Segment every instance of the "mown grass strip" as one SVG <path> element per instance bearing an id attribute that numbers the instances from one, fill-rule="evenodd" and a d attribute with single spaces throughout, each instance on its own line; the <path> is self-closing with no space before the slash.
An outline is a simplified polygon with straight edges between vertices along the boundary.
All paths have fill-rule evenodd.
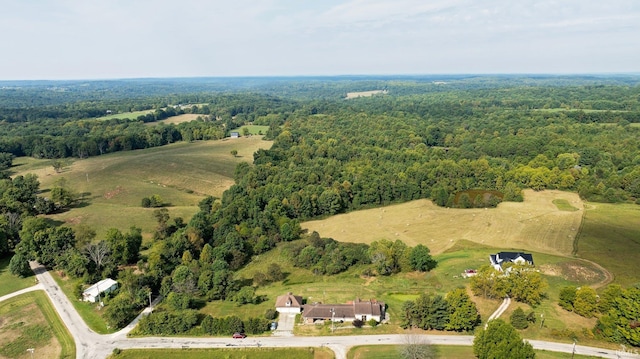
<path id="1" fill-rule="evenodd" d="M 167 359 L 172 358 L 189 359 L 212 358 L 240 359 L 247 358 L 272 359 L 292 358 L 301 359 L 327 359 L 334 358 L 333 352 L 325 348 L 245 348 L 241 349 L 141 349 L 123 350 L 116 354 L 115 352 L 108 358 L 113 359 Z"/>

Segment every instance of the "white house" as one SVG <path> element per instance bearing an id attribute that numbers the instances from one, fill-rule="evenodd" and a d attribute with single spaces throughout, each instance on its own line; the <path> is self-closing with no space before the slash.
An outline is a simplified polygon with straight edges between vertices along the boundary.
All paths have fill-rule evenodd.
<path id="1" fill-rule="evenodd" d="M 521 264 L 526 263 L 534 265 L 533 259 L 532 255 L 528 253 L 516 252 L 500 252 L 496 254 L 491 254 L 489 257 L 491 265 L 497 270 L 502 271 L 502 264 L 510 262 Z"/>
<path id="2" fill-rule="evenodd" d="M 276 310 L 280 313 L 300 313 L 302 308 L 302 297 L 294 295 L 290 292 L 285 295 L 278 296 L 276 300 Z"/>
<path id="3" fill-rule="evenodd" d="M 112 279 L 108 278 L 100 281 L 94 284 L 88 288 L 83 292 L 83 300 L 90 302 L 99 302 L 100 295 L 108 293 L 118 288 L 118 283 Z"/>

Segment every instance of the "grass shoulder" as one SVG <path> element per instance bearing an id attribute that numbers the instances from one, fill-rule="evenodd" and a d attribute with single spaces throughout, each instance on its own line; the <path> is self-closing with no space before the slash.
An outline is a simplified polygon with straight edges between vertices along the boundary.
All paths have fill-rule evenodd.
<path id="1" fill-rule="evenodd" d="M 10 273 L 9 268 L 9 264 L 11 257 L 7 255 L 7 257 L 0 258 L 0 297 L 14 292 L 23 289 L 27 288 L 35 284 L 35 276 L 32 275 L 28 277 L 22 278 L 16 276 Z"/>
<path id="2" fill-rule="evenodd" d="M 74 288 L 82 279 L 72 279 L 68 277 L 62 277 L 54 271 L 50 271 L 51 275 L 77 311 L 89 328 L 99 334 L 108 334 L 116 332 L 115 328 L 109 328 L 102 316 L 103 314 L 104 308 L 101 309 L 96 303 L 91 303 L 82 301 L 77 298 L 74 298 Z"/>
<path id="3" fill-rule="evenodd" d="M 219 358 L 238 359 L 249 358 L 272 359 L 290 358 L 311 359 L 330 359 L 334 358 L 333 352 L 326 348 L 247 348 L 237 349 L 232 349 L 133 349 L 120 351 L 111 355 L 108 359 L 141 359 L 145 358 L 164 359 L 174 358 L 187 359 L 196 359 L 212 357 Z"/>
<path id="4" fill-rule="evenodd" d="M 377 346 L 359 346 L 351 348 L 347 355 L 347 359 L 399 359 L 403 358 L 400 353 L 402 346 L 396 345 L 381 345 Z M 434 345 L 433 347 L 435 354 L 435 358 L 440 359 L 465 359 L 474 357 L 472 346 L 446 346 Z M 573 357 L 571 353 L 562 353 L 536 350 L 536 358 L 541 359 L 561 359 L 578 358 L 583 359 L 594 358 L 590 356 L 574 355 Z"/>

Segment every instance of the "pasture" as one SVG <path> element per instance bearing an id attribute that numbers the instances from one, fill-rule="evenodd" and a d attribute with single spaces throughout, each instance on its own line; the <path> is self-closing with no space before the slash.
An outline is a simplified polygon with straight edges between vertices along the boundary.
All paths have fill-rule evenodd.
<path id="1" fill-rule="evenodd" d="M 28 358 L 27 348 L 34 348 L 34 358 L 75 358 L 75 345 L 73 340 L 50 303 L 43 291 L 34 291 L 0 302 L 0 351 L 0 358 Z"/>
<path id="2" fill-rule="evenodd" d="M 454 209 L 439 207 L 426 199 L 378 208 L 364 210 L 333 216 L 325 219 L 305 222 L 301 224 L 302 228 L 317 232 L 324 237 L 330 237 L 343 242 L 369 243 L 385 238 L 391 240 L 399 239 L 411 247 L 420 244 L 426 245 L 435 254 L 442 253 L 459 241 L 464 240 L 502 249 L 516 249 L 566 256 L 571 255 L 574 241 L 582 220 L 583 204 L 577 194 L 559 191 L 540 191 L 524 190 L 524 202 L 502 202 L 496 208 Z M 553 200 L 561 200 L 580 210 L 568 211 L 559 209 Z"/>
<path id="3" fill-rule="evenodd" d="M 198 210 L 197 203 L 206 195 L 221 197 L 223 191 L 233 184 L 233 174 L 237 164 L 244 161 L 252 162 L 254 152 L 261 148 L 271 147 L 271 142 L 261 140 L 259 136 L 240 139 L 186 143 L 182 142 L 160 147 L 141 150 L 121 152 L 75 161 L 57 174 L 48 160 L 36 160 L 29 158 L 19 158 L 15 160 L 14 174 L 35 173 L 38 177 L 44 197 L 56 182 L 63 178 L 71 189 L 80 195 L 80 205 L 65 212 L 51 215 L 52 219 L 74 225 L 82 223 L 96 229 L 99 238 L 111 227 L 126 231 L 133 225 L 141 227 L 146 238 L 153 232 L 156 224 L 152 214 L 154 209 L 141 207 L 141 199 L 158 193 L 169 210 L 171 218 L 182 217 L 187 220 Z M 230 154 L 232 149 L 239 151 L 237 157 Z"/>

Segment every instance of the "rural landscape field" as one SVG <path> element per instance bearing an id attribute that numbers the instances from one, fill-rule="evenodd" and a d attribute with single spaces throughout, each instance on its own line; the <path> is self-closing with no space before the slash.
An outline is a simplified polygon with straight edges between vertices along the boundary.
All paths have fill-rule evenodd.
<path id="1" fill-rule="evenodd" d="M 28 88 L 24 94 L 0 91 L 0 160 L 3 176 L 0 192 L 0 297 L 10 295 L 0 302 L 0 329 L 6 339 L 0 347 L 0 358 L 28 358 L 30 348 L 40 357 L 217 357 L 404 358 L 413 346 L 438 358 L 467 358 L 478 354 L 474 342 L 500 325 L 538 358 L 599 357 L 633 353 L 640 344 L 634 314 L 639 305 L 640 175 L 638 169 L 640 108 L 637 77 L 609 79 L 605 84 L 591 78 L 452 78 L 447 80 L 418 78 L 394 79 L 304 81 L 230 80 L 228 91 L 199 91 L 204 84 L 175 79 L 177 87 L 194 90 L 178 95 L 150 82 L 143 97 L 93 101 L 91 88 L 69 86 L 74 99 L 52 96 L 45 87 Z M 334 317 L 333 307 L 362 300 L 372 305 L 382 302 L 386 317 Z M 300 297 L 307 312 L 276 314 L 276 300 L 287 293 Z M 92 285 L 108 277 L 117 281 L 117 289 L 98 291 L 98 298 L 87 301 Z M 463 341 L 452 343 L 403 343 L 410 337 Z M 490 255 L 512 253 L 521 258 L 490 265 Z M 104 85 L 126 93 L 140 84 L 123 81 Z M 39 107 L 16 105 L 37 94 L 48 104 Z M 395 343 L 387 346 L 363 344 L 378 335 Z M 333 310 L 314 318 L 305 315 L 322 305 Z M 148 110 L 110 113 L 115 107 Z M 285 340 L 298 341 L 290 348 L 282 348 Z M 27 289 L 37 290 L 12 297 L 12 293 Z"/>

